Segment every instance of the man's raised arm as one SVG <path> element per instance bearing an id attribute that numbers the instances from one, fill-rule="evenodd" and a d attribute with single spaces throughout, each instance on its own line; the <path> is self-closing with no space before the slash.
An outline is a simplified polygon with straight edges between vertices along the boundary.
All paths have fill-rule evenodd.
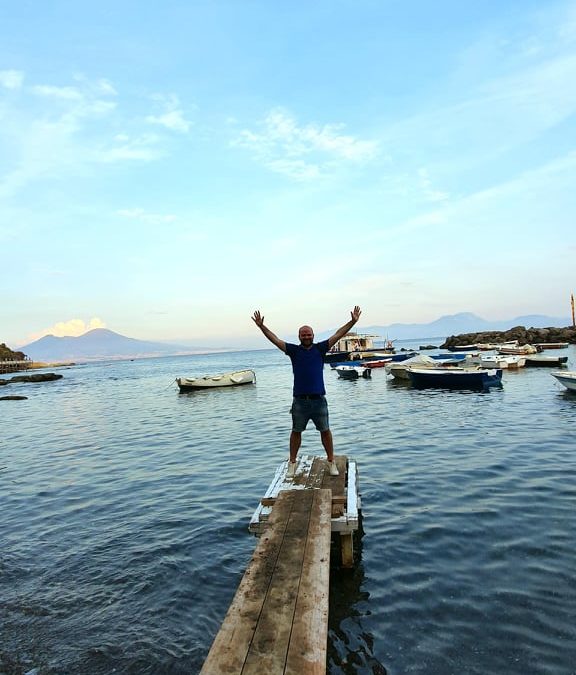
<path id="1" fill-rule="evenodd" d="M 258 309 L 253 314 L 252 319 L 260 329 L 267 339 L 283 352 L 286 352 L 286 343 L 275 335 L 269 328 L 265 326 L 264 321 L 264 315 L 263 317 Z"/>
<path id="2" fill-rule="evenodd" d="M 341 338 L 345 336 L 357 322 L 361 314 L 360 306 L 355 306 L 351 313 L 351 319 L 344 325 L 335 332 L 328 340 L 329 349 Z"/>

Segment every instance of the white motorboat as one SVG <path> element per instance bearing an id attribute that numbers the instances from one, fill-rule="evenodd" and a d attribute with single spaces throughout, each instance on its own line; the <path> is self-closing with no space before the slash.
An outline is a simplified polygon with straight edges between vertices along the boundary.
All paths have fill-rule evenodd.
<path id="1" fill-rule="evenodd" d="M 480 359 L 482 368 L 512 369 L 524 367 L 526 364 L 526 357 L 521 355 L 508 355 L 497 354 L 493 355 L 482 355 Z"/>
<path id="2" fill-rule="evenodd" d="M 182 377 L 176 379 L 180 392 L 186 392 L 195 390 L 222 387 L 237 386 L 256 383 L 256 376 L 254 370 L 243 370 L 214 375 L 208 375 L 201 377 L 191 377 L 193 378 Z"/>
<path id="3" fill-rule="evenodd" d="M 538 354 L 539 355 L 526 355 L 526 367 L 561 367 L 566 364 L 568 360 L 568 356 L 561 356 L 557 357 Z"/>
<path id="4" fill-rule="evenodd" d="M 371 368 L 363 366 L 342 365 L 335 368 L 335 369 L 340 377 L 344 379 L 357 379 L 360 377 L 367 378 L 371 377 Z"/>
<path id="5" fill-rule="evenodd" d="M 568 390 L 576 392 L 576 371 L 558 371 L 550 373 L 554 378 L 568 389 Z"/>

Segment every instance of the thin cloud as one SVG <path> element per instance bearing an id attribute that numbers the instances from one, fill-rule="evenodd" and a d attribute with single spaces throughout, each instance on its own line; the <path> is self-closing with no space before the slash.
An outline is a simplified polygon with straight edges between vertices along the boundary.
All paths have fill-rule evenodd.
<path id="1" fill-rule="evenodd" d="M 260 161 L 271 170 L 299 180 L 308 180 L 317 178 L 339 162 L 363 163 L 372 160 L 378 153 L 378 144 L 374 141 L 366 141 L 342 133 L 343 124 L 308 125 L 300 126 L 289 113 L 281 109 L 272 109 L 258 126 L 258 130 L 243 129 L 233 142 L 234 146 L 247 149 Z"/>
<path id="2" fill-rule="evenodd" d="M 164 110 L 160 114 L 154 115 L 150 115 L 145 118 L 148 123 L 162 126 L 172 131 L 183 133 L 188 133 L 192 123 L 184 117 L 184 112 L 181 107 L 178 97 L 174 95 L 168 96 L 157 95 L 152 98 L 158 101 L 160 105 Z"/>
<path id="3" fill-rule="evenodd" d="M 418 172 L 420 188 L 424 197 L 427 201 L 436 202 L 444 201 L 448 199 L 450 195 L 446 192 L 443 192 L 434 188 L 427 169 L 425 168 L 420 168 Z"/>
<path id="4" fill-rule="evenodd" d="M 132 138 L 124 134 L 118 135 L 113 139 L 113 144 L 110 144 L 95 151 L 92 156 L 95 161 L 105 163 L 112 163 L 132 160 L 133 161 L 153 161 L 159 159 L 163 154 L 158 145 L 160 140 L 156 135 L 150 134 L 145 134 Z"/>
<path id="5" fill-rule="evenodd" d="M 7 89 L 19 89 L 22 85 L 24 81 L 24 73 L 20 71 L 14 70 L 2 70 L 0 73 L 0 85 Z"/>
<path id="6" fill-rule="evenodd" d="M 31 88 L 31 91 L 36 94 L 41 96 L 72 100 L 80 100 L 84 98 L 84 94 L 78 89 L 74 87 L 60 87 L 49 85 L 36 85 Z"/>
<path id="7" fill-rule="evenodd" d="M 132 208 L 130 209 L 122 209 L 117 211 L 116 214 L 124 218 L 139 221 L 146 224 L 159 225 L 175 222 L 177 219 L 175 215 L 169 214 L 162 214 L 150 213 L 141 208 Z"/>
<path id="8" fill-rule="evenodd" d="M 99 328 L 106 328 L 106 324 L 98 317 L 94 317 L 87 322 L 81 319 L 72 319 L 56 323 L 50 327 L 28 336 L 28 342 L 32 342 L 50 334 L 57 337 L 78 337 L 91 330 Z"/>

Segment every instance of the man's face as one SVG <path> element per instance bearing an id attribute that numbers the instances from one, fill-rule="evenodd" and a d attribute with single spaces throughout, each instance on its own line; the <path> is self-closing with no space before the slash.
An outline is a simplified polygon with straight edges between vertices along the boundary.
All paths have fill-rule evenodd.
<path id="1" fill-rule="evenodd" d="M 309 326 L 302 326 L 299 330 L 299 338 L 301 345 L 305 347 L 309 347 L 313 344 L 314 336 L 313 329 Z"/>

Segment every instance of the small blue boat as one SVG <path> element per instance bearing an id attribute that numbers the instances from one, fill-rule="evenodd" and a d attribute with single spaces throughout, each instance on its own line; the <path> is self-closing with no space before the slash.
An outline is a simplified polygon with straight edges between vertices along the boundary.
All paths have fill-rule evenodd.
<path id="1" fill-rule="evenodd" d="M 455 389 L 472 389 L 481 390 L 486 389 L 492 386 L 502 386 L 502 369 L 462 368 L 454 367 L 452 368 L 408 368 L 408 374 L 412 385 L 418 388 L 424 388 L 429 387 Z"/>

